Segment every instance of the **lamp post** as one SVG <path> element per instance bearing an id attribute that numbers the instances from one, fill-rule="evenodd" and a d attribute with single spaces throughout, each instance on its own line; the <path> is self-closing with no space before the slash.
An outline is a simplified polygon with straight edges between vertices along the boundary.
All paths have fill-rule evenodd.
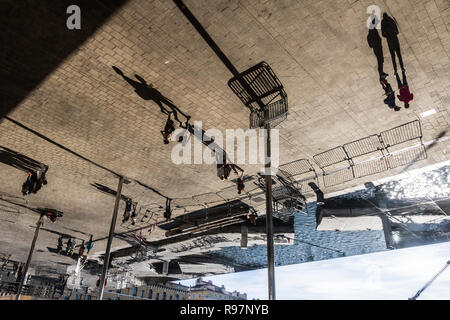
<path id="1" fill-rule="evenodd" d="M 116 220 L 117 222 L 118 208 L 120 203 L 122 188 L 124 181 L 124 177 L 120 175 L 119 182 L 115 202 L 113 214 L 108 239 L 104 260 L 104 262 L 100 279 L 98 296 L 98 300 L 102 300 L 104 291 L 106 277 L 109 265 L 110 259 L 110 254 L 112 242 L 115 230 Z"/>
<path id="2" fill-rule="evenodd" d="M 18 290 L 16 296 L 16 300 L 20 300 L 21 295 L 23 288 L 24 285 L 26 281 L 28 271 L 32 257 L 39 232 L 40 228 L 41 227 L 43 223 L 43 219 L 45 215 L 44 213 L 41 213 L 37 223 L 33 240 L 31 246 L 27 261 L 18 284 Z"/>
<path id="3" fill-rule="evenodd" d="M 264 110 L 265 126 L 267 136 L 266 149 L 266 156 L 268 160 L 265 165 L 266 170 L 265 174 L 266 194 L 266 222 L 268 263 L 269 281 L 269 299 L 271 300 L 275 299 L 274 268 L 274 257 L 273 234 L 272 200 L 272 188 L 271 165 L 270 134 L 269 112 L 262 101 L 231 62 L 217 45 L 200 23 L 192 13 L 181 0 L 173 0 L 176 5 L 202 37 L 218 57 L 234 76 L 241 85 L 250 96 L 258 105 L 261 110 Z"/>

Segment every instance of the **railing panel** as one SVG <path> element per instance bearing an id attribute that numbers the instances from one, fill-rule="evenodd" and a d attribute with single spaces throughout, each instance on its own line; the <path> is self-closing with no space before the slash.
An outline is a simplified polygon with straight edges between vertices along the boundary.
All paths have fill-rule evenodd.
<path id="1" fill-rule="evenodd" d="M 413 121 L 388 130 L 381 132 L 380 135 L 383 141 L 384 145 L 388 148 L 388 147 L 403 143 L 411 140 L 418 139 L 422 139 L 422 132 L 420 122 L 418 119 Z"/>

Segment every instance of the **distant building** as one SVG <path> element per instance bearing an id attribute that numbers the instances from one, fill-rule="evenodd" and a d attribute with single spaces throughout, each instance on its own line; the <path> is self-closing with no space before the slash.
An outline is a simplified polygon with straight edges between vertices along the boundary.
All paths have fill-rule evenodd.
<path id="1" fill-rule="evenodd" d="M 187 300 L 189 293 L 189 287 L 180 284 L 168 283 L 163 285 L 152 285 L 136 286 L 128 288 L 105 291 L 103 295 L 103 300 Z M 78 289 L 73 290 L 67 290 L 63 297 L 60 299 L 69 300 L 96 300 L 97 296 L 96 292 L 88 292 L 88 290 Z"/>
<path id="2" fill-rule="evenodd" d="M 163 285 L 155 285 L 135 286 L 129 288 L 105 291 L 103 295 L 103 300 L 246 300 L 248 295 L 236 291 L 230 292 L 226 291 L 224 286 L 220 287 L 213 284 L 212 281 L 204 281 L 200 278 L 196 280 L 196 284 L 192 287 L 185 286 L 178 283 L 167 283 Z M 96 300 L 97 296 L 95 292 L 91 292 L 83 289 L 75 289 L 71 290 L 67 289 L 65 293 L 60 299 L 69 300 Z"/>
<path id="3" fill-rule="evenodd" d="M 189 300 L 246 300 L 247 298 L 246 293 L 241 293 L 236 291 L 230 292 L 226 291 L 223 285 L 220 287 L 213 284 L 212 281 L 205 281 L 201 278 L 196 280 L 195 285 L 189 289 Z"/>

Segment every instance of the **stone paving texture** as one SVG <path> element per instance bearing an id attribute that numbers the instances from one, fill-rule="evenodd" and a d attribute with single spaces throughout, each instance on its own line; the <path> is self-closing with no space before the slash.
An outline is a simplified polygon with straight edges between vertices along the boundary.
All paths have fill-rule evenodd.
<path id="1" fill-rule="evenodd" d="M 212 1 L 186 0 L 186 4 L 237 68 L 242 71 L 263 60 L 269 63 L 285 87 L 289 100 L 289 117 L 280 126 L 280 163 L 305 158 L 312 160 L 313 155 L 331 148 L 396 126 L 415 119 L 421 120 L 425 140 L 430 140 L 449 128 L 450 78 L 450 2 L 446 0 L 327 1 L 307 0 L 302 1 L 216 0 Z M 117 173 L 144 183 L 168 197 L 190 197 L 197 194 L 217 191 L 233 184 L 217 179 L 214 165 L 174 165 L 170 157 L 173 144 L 163 145 L 161 134 L 166 118 L 154 102 L 141 99 L 130 85 L 111 68 L 117 65 L 130 79 L 137 73 L 194 120 L 202 120 L 204 129 L 248 128 L 249 112 L 225 84 L 232 76 L 171 1 L 130 0 L 121 7 L 82 44 L 61 62 L 8 116 L 73 151 Z M 49 165 L 48 183 L 39 193 L 19 200 L 31 207 L 53 207 L 65 212 L 63 219 L 55 224 L 46 223 L 38 242 L 34 262 L 55 261 L 68 263 L 68 258 L 49 253 L 46 247 L 55 247 L 59 232 L 87 240 L 90 233 L 95 239 L 107 237 L 114 202 L 114 198 L 95 189 L 89 184 L 97 182 L 116 190 L 118 179 L 114 175 L 74 156 L 6 119 L 0 121 L 0 144 Z M 383 104 L 383 92 L 378 82 L 375 56 L 367 44 L 366 8 L 375 3 L 398 20 L 399 38 L 410 89 L 415 95 L 410 109 L 393 112 Z M 1 216 L 10 221 L 1 224 L 0 253 L 13 252 L 18 260 L 25 260 L 37 216 L 19 206 L 20 215 L 1 212 Z M 27 174 L 0 163 L 0 192 L 22 198 L 20 188 Z M 134 182 L 124 186 L 123 192 L 141 205 L 155 203 L 164 205 L 164 198 Z M 414 168 L 447 160 L 450 146 L 447 140 L 429 149 L 427 159 L 412 166 Z M 383 39 L 385 70 L 393 87 L 397 89 L 386 41 Z M 363 178 L 325 190 L 330 192 L 362 183 Z M 401 172 L 402 167 L 364 179 L 377 179 Z M 95 243 L 94 252 L 103 252 L 107 241 L 102 240 Z M 128 246 L 127 242 L 115 238 L 113 248 Z M 436 114 L 422 119 L 420 113 L 435 108 Z M 256 166 L 244 166 L 247 172 L 254 173 Z M 117 231 L 126 231 L 129 226 L 121 226 L 119 221 Z M 44 42 L 41 51 L 50 55 L 57 52 L 47 52 Z M 6 28 L 4 32 L 11 34 L 17 31 Z M 119 218 L 125 208 L 121 201 Z M 33 38 L 33 34 L 26 34 L 24 40 Z M 154 237 L 163 235 L 155 231 Z"/>

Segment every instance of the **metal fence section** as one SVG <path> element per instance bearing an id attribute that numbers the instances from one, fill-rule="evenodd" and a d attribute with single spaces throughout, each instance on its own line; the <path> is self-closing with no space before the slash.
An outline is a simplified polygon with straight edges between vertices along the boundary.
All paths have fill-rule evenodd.
<path id="1" fill-rule="evenodd" d="M 387 158 L 388 163 L 390 168 L 395 168 L 404 165 L 410 164 L 427 158 L 426 148 L 422 143 L 421 145 L 410 148 L 391 154 Z"/>
<path id="2" fill-rule="evenodd" d="M 290 175 L 291 179 L 295 180 L 303 194 L 305 195 L 309 193 L 314 193 L 308 183 L 313 182 L 318 185 L 318 177 L 316 172 L 309 160 L 305 159 L 300 159 L 291 162 L 280 165 L 279 168 L 286 173 Z"/>
<path id="3" fill-rule="evenodd" d="M 265 62 L 262 62 L 239 74 L 256 96 L 255 100 L 241 83 L 238 78 L 234 77 L 228 81 L 228 85 L 231 89 L 246 106 L 251 110 L 250 119 L 250 128 L 254 128 L 263 127 L 266 122 L 270 122 L 273 128 L 287 118 L 288 110 L 288 102 L 287 95 L 281 83 L 269 65 Z M 257 104 L 259 99 L 264 106 Z"/>
<path id="4" fill-rule="evenodd" d="M 305 159 L 300 159 L 291 162 L 280 165 L 279 168 L 290 175 L 290 176 L 295 177 L 306 173 L 310 173 L 316 175 L 317 177 L 317 175 L 309 160 Z"/>
<path id="5" fill-rule="evenodd" d="M 371 160 L 359 163 L 355 163 L 352 167 L 354 176 L 355 178 L 359 178 L 375 174 L 380 173 L 389 169 L 388 164 L 385 157 L 380 158 Z"/>
<path id="6" fill-rule="evenodd" d="M 261 62 L 245 71 L 240 74 L 243 79 L 262 101 L 265 105 L 272 102 L 276 96 L 282 93 L 286 96 L 283 89 L 283 86 L 269 65 L 265 62 Z M 240 98 L 244 105 L 245 105 L 251 109 L 259 109 L 258 106 L 236 77 L 234 77 L 228 81 L 228 85 L 235 94 Z"/>
<path id="7" fill-rule="evenodd" d="M 332 186 L 348 181 L 355 178 L 359 178 L 383 172 L 397 167 L 403 165 L 410 164 L 416 161 L 427 159 L 426 150 L 422 141 L 422 132 L 419 120 L 415 120 L 377 134 L 371 135 L 331 149 L 313 156 L 313 158 L 323 172 L 324 185 L 327 187 Z M 418 139 L 420 146 L 413 146 L 393 152 L 390 148 L 393 146 L 399 146 L 404 147 L 404 143 Z M 348 168 L 331 168 L 344 163 L 348 163 Z"/>
<path id="8" fill-rule="evenodd" d="M 341 169 L 328 173 L 324 172 L 323 178 L 324 184 L 326 187 L 330 187 L 336 185 L 352 180 L 354 177 L 352 168 L 349 165 L 349 167 Z"/>
<path id="9" fill-rule="evenodd" d="M 415 120 L 396 127 L 382 132 L 381 131 L 380 136 L 386 148 L 416 139 L 422 139 L 422 131 L 421 126 L 419 120 Z"/>
<path id="10" fill-rule="evenodd" d="M 353 158 L 365 155 L 376 152 L 380 152 L 383 156 L 382 151 L 384 147 L 381 142 L 378 135 L 372 135 L 346 144 L 342 145 L 344 149 L 349 158 Z"/>
<path id="11" fill-rule="evenodd" d="M 271 127 L 274 127 L 280 123 L 285 120 L 288 114 L 288 107 L 287 96 L 282 95 L 280 100 L 274 102 L 269 104 L 265 107 L 268 111 L 269 122 L 271 123 Z M 252 129 L 264 126 L 265 122 L 265 117 L 264 110 L 253 110 L 250 115 L 250 128 Z"/>
<path id="12" fill-rule="evenodd" d="M 343 147 L 339 146 L 334 148 L 315 155 L 313 157 L 314 160 L 321 169 L 323 169 L 326 167 L 342 162 L 347 161 L 351 164 L 347 155 Z"/>

